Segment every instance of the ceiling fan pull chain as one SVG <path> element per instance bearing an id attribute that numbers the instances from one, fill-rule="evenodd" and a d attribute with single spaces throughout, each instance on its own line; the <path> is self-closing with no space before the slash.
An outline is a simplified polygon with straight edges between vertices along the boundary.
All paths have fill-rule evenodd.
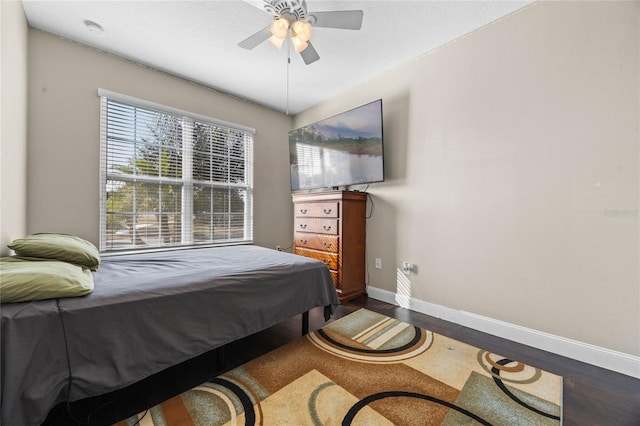
<path id="1" fill-rule="evenodd" d="M 291 55 L 291 43 L 287 43 L 287 55 L 286 76 L 286 115 L 289 115 L 289 75 L 290 71 Z"/>

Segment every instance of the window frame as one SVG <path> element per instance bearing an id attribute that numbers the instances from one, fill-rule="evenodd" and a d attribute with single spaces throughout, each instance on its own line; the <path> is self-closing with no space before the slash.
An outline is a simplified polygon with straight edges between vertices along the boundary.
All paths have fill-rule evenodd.
<path id="1" fill-rule="evenodd" d="M 253 244 L 253 148 L 255 129 L 171 107 L 103 89 L 98 89 L 100 108 L 100 195 L 99 246 L 101 253 L 139 252 L 225 245 Z M 126 106 L 178 117 L 181 121 L 182 131 L 182 138 L 187 137 L 191 143 L 181 143 L 182 174 L 179 179 L 116 173 L 109 170 L 108 156 L 109 142 L 107 138 L 108 115 L 107 110 L 108 101 L 117 102 Z M 177 244 L 163 243 L 137 248 L 132 236 L 131 247 L 119 248 L 110 247 L 108 243 L 107 204 L 108 182 L 116 176 L 118 180 L 136 183 L 162 183 L 168 181 L 181 187 L 181 207 L 180 239 Z M 205 181 L 195 179 L 193 169 L 193 131 L 196 122 L 220 128 L 225 131 L 240 132 L 244 157 L 243 163 L 244 183 L 233 183 L 228 177 L 226 182 L 215 181 L 211 176 Z M 211 235 L 208 240 L 199 243 L 194 241 L 194 185 L 212 188 L 222 188 L 230 191 L 240 189 L 244 191 L 243 238 L 231 238 L 231 210 L 226 229 L 227 239 L 216 240 Z M 133 216 L 138 215 L 134 205 Z M 213 218 L 215 214 L 213 210 L 209 213 Z M 158 236 L 163 235 L 160 230 Z M 189 176 L 183 174 L 188 172 Z"/>

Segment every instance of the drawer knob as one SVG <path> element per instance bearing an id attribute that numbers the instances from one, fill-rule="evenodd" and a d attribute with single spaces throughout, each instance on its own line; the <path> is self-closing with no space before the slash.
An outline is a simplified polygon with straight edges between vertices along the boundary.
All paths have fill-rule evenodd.
<path id="1" fill-rule="evenodd" d="M 329 214 L 331 214 L 332 210 L 331 208 L 327 209 L 323 209 L 324 213 L 328 215 Z"/>
<path id="2" fill-rule="evenodd" d="M 300 213 L 302 214 L 306 214 L 307 213 L 307 209 L 300 209 Z"/>
<path id="3" fill-rule="evenodd" d="M 328 225 L 323 225 L 323 229 L 327 231 L 329 231 L 331 229 L 331 225 L 327 226 Z"/>
<path id="4" fill-rule="evenodd" d="M 299 226 L 301 227 L 299 228 L 306 229 L 307 225 L 308 224 L 300 224 Z"/>
<path id="5" fill-rule="evenodd" d="M 330 248 L 331 247 L 331 243 L 323 242 L 323 246 L 326 248 Z"/>
<path id="6" fill-rule="evenodd" d="M 305 244 L 307 244 L 307 240 L 301 240 L 301 244 L 307 245 Z"/>

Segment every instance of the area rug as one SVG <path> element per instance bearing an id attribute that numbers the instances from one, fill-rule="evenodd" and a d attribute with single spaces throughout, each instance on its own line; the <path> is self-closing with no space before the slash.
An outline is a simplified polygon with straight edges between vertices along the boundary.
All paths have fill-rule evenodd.
<path id="1" fill-rule="evenodd" d="M 118 423 L 118 426 L 138 424 L 159 426 L 270 425 L 529 425 L 561 425 L 562 407 L 562 378 L 558 376 L 365 309 L 361 309 L 295 341 L 223 374 L 212 380 L 152 408 L 147 412 Z"/>

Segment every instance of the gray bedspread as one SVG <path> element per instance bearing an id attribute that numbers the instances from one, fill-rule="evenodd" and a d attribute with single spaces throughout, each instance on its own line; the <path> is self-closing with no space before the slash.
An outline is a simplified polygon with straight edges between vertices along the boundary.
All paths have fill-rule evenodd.
<path id="1" fill-rule="evenodd" d="M 331 310 L 339 303 L 328 269 L 320 262 L 291 254 L 254 246 L 231 246 L 106 257 L 94 275 L 95 289 L 93 293 L 82 297 L 1 305 L 0 387 L 1 421 L 5 426 L 33 425 L 40 424 L 54 405 L 67 399 L 68 372 L 67 352 L 71 370 L 70 400 L 74 401 L 119 389 L 176 364 L 271 326 L 315 307 L 331 306 Z"/>

